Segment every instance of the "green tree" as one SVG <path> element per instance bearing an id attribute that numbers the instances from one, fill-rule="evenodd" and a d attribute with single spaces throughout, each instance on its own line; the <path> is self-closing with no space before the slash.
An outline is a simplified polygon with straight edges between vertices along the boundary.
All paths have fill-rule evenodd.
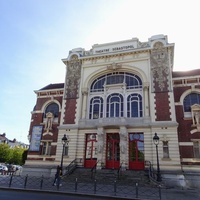
<path id="1" fill-rule="evenodd" d="M 22 164 L 24 164 L 26 159 L 27 159 L 28 149 L 25 149 L 22 155 Z"/>
<path id="2" fill-rule="evenodd" d="M 7 144 L 3 144 L 5 143 L 1 144 L 0 145 L 0 162 L 7 163 L 11 164 L 22 165 L 24 164 L 27 157 L 27 152 L 28 150 L 21 147 L 17 146 L 13 148 L 9 148 L 11 147 Z"/>
<path id="3" fill-rule="evenodd" d="M 10 164 L 11 163 L 15 164 L 20 165 L 24 164 L 23 156 L 25 150 L 27 150 L 21 147 L 17 146 L 9 150 L 13 151 L 12 152 L 12 154 L 11 152 L 12 156 L 10 160 Z"/>
<path id="4" fill-rule="evenodd" d="M 8 144 L 3 143 L 1 144 L 0 145 L 0 162 L 7 163 L 9 162 L 12 156 L 12 151 L 11 153 L 10 148 Z"/>

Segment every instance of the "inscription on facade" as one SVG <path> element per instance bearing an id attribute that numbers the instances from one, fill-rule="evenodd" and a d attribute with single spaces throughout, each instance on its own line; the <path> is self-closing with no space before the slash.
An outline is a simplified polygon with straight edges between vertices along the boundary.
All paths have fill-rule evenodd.
<path id="1" fill-rule="evenodd" d="M 108 48 L 97 50 L 95 50 L 95 53 L 103 53 L 112 52 L 125 50 L 132 49 L 135 47 L 132 45 L 128 45 L 119 47 Z"/>

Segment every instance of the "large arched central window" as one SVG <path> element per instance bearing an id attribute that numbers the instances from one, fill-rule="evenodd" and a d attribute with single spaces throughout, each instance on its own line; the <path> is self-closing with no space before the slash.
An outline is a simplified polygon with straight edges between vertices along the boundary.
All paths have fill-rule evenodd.
<path id="1" fill-rule="evenodd" d="M 127 89 L 142 88 L 142 82 L 139 76 L 133 74 L 122 72 L 116 72 L 114 73 L 110 73 L 106 75 L 100 77 L 95 80 L 92 84 L 90 90 L 92 92 L 96 92 L 103 91 L 105 85 L 111 85 L 116 84 L 125 83 Z"/>
<path id="2" fill-rule="evenodd" d="M 123 72 L 113 72 L 115 73 L 110 73 L 103 76 L 99 77 L 93 81 L 90 88 L 89 101 L 90 106 L 89 107 L 89 118 L 92 119 L 101 118 L 124 117 L 143 117 L 143 101 L 142 97 L 143 95 L 143 91 L 142 82 L 139 76 L 134 74 Z"/>

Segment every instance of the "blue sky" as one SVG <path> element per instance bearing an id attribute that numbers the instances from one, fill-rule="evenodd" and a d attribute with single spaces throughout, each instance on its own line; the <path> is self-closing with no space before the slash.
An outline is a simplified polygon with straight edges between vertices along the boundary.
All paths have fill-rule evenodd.
<path id="1" fill-rule="evenodd" d="M 59 83 L 64 82 L 65 76 L 65 66 L 60 59 L 67 57 L 70 49 L 81 47 L 87 50 L 91 49 L 92 45 L 129 39 L 136 37 L 142 42 L 147 41 L 153 35 L 161 34 L 168 35 L 168 41 L 175 44 L 174 70 L 187 70 L 200 68 L 198 47 L 200 46 L 199 35 L 200 37 L 199 22 L 200 16 L 198 0 L 193 0 L 189 1 L 185 0 L 180 1 L 168 0 L 97 0 L 0 0 L 0 71 L 1 77 L 0 82 L 1 86 L 0 101 L 0 134 L 5 132 L 7 137 L 11 140 L 15 138 L 19 141 L 28 143 L 27 137 L 31 118 L 31 112 L 36 102 L 36 96 L 33 90 L 37 90 L 51 83 Z"/>

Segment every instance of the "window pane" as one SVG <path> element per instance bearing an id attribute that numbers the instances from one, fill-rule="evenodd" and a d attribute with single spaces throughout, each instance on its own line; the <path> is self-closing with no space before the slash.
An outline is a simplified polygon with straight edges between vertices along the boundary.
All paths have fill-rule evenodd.
<path id="1" fill-rule="evenodd" d="M 55 103 L 51 103 L 53 104 L 48 105 L 45 111 L 45 116 L 46 118 L 46 113 L 50 112 L 53 113 L 54 117 L 58 117 L 59 111 L 59 106 Z"/>
<path id="2" fill-rule="evenodd" d="M 195 142 L 193 143 L 194 153 L 194 158 L 200 158 L 200 142 Z"/>
<path id="3" fill-rule="evenodd" d="M 68 156 L 68 146 L 65 146 L 64 151 L 64 156 Z"/>
<path id="4" fill-rule="evenodd" d="M 142 111 L 143 113 L 142 106 L 142 98 L 140 94 L 132 94 L 128 96 L 127 101 L 127 116 L 130 117 L 142 117 Z"/>
<path id="5" fill-rule="evenodd" d="M 163 158 L 169 158 L 169 152 L 168 141 L 163 141 Z"/>
<path id="6" fill-rule="evenodd" d="M 47 155 L 51 155 L 51 143 L 48 143 L 48 148 Z"/>
<path id="7" fill-rule="evenodd" d="M 99 97 L 95 97 L 90 100 L 90 109 L 89 118 L 92 119 L 96 119 L 102 117 L 103 117 L 103 98 L 98 96 Z"/>
<path id="8" fill-rule="evenodd" d="M 107 99 L 107 117 L 122 117 L 123 115 L 123 96 L 121 94 L 117 94 L 115 93 L 110 95 L 109 95 Z"/>
<path id="9" fill-rule="evenodd" d="M 194 93 L 190 93 L 192 94 L 187 95 L 185 98 L 183 102 L 184 106 L 184 112 L 191 112 L 191 106 L 195 104 L 200 104 L 200 94 Z"/>
<path id="10" fill-rule="evenodd" d="M 127 89 L 136 88 L 142 88 L 142 82 L 139 76 L 137 76 L 137 75 L 124 72 L 113 72 L 115 73 L 107 74 L 98 78 L 93 82 L 91 86 L 90 91 L 93 92 L 103 91 L 104 89 L 104 84 L 108 85 L 113 84 L 115 84 L 124 83 L 125 81 Z"/>

